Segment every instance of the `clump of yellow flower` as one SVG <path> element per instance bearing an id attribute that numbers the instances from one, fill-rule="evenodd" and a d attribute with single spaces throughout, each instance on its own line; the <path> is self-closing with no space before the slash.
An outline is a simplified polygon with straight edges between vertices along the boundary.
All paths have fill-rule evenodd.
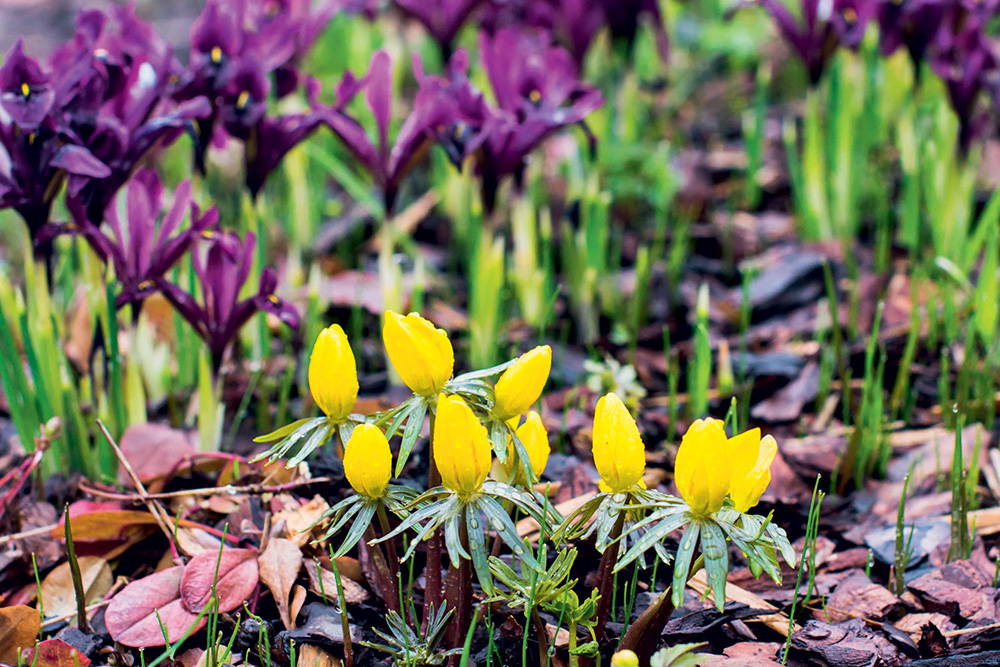
<path id="1" fill-rule="evenodd" d="M 389 444 L 385 436 L 379 428 L 372 424 L 362 423 L 355 428 L 346 446 L 343 461 L 346 479 L 355 491 L 370 498 L 379 498 L 384 495 L 391 477 L 391 468 L 392 458 Z"/>
<path id="2" fill-rule="evenodd" d="M 508 422 L 515 431 L 517 437 L 527 451 L 533 478 L 529 484 L 537 483 L 547 464 L 550 449 L 547 432 L 540 416 L 534 410 L 527 414 L 525 423 L 518 426 L 516 418 Z M 508 456 L 506 461 L 501 464 L 507 479 L 525 487 L 528 483 L 524 478 L 523 470 L 518 460 L 512 440 L 508 444 Z"/>
<path id="3" fill-rule="evenodd" d="M 615 653 L 612 657 L 611 662 L 612 667 L 639 667 L 639 660 L 637 654 L 630 650 L 626 649 Z"/>
<path id="4" fill-rule="evenodd" d="M 504 372 L 495 385 L 495 402 L 493 408 L 494 416 L 505 421 L 525 413 L 538 399 L 550 374 L 551 364 L 551 348 L 547 345 L 537 347 L 521 356 Z"/>
<path id="5" fill-rule="evenodd" d="M 600 485 L 601 491 L 615 493 L 623 492 L 638 486 L 645 489 L 642 478 L 645 467 L 645 452 L 644 445 L 635 422 L 628 410 L 616 394 L 610 393 L 598 400 L 593 427 L 593 455 L 595 466 L 601 477 Z"/>
<path id="6" fill-rule="evenodd" d="M 415 313 L 403 316 L 391 311 L 386 311 L 383 329 L 383 341 L 391 363 L 405 384 L 416 394 L 426 397 L 433 397 L 440 392 L 451 377 L 454 365 L 453 348 L 446 332 L 435 327 L 432 323 Z"/>
<path id="7" fill-rule="evenodd" d="M 352 412 L 359 389 L 355 358 L 343 329 L 336 323 L 320 332 L 312 350 L 308 372 L 309 389 L 314 401 L 327 416 L 336 421 L 343 421 Z"/>
<path id="8" fill-rule="evenodd" d="M 465 401 L 458 395 L 442 395 L 438 397 L 433 438 L 433 455 L 444 486 L 459 494 L 468 494 L 478 491 L 488 475 L 491 465 L 491 448 L 487 432 L 485 428 Z"/>
<path id="9" fill-rule="evenodd" d="M 738 511 L 745 512 L 757 504 L 770 481 L 770 466 L 777 452 L 777 445 L 772 436 L 761 438 L 760 430 L 756 428 L 727 439 L 722 421 L 709 418 L 694 422 L 683 437 L 675 462 L 675 482 L 681 495 L 697 515 L 708 515 L 720 510 L 727 495 L 731 497 Z"/>

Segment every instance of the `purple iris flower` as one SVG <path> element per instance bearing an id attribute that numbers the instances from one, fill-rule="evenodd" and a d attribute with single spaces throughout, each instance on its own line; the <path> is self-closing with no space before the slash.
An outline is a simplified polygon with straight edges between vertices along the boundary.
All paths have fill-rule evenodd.
<path id="1" fill-rule="evenodd" d="M 48 78 L 39 64 L 24 53 L 23 38 L 19 38 L 3 60 L 3 64 L 0 68 L 0 106 L 14 124 L 27 132 L 34 132 L 50 114 L 55 98 L 55 93 Z"/>
<path id="2" fill-rule="evenodd" d="M 106 178 L 111 172 L 107 165 L 57 127 L 51 113 L 55 102 L 52 83 L 39 64 L 24 54 L 22 42 L 18 41 L 8 53 L 0 70 L 0 208 L 12 208 L 19 213 L 27 225 L 31 238 L 35 239 L 44 225 L 49 222 L 53 201 L 67 175 L 84 178 Z M 69 188 L 72 194 L 77 190 L 71 181 Z"/>
<path id="3" fill-rule="evenodd" d="M 446 59 L 450 58 L 453 51 L 454 41 L 459 32 L 477 7 L 481 4 L 482 0 L 394 0 L 396 5 L 407 14 L 421 23 L 432 37 L 437 41 Z"/>
<path id="4" fill-rule="evenodd" d="M 955 7 L 955 0 L 879 0 L 877 7 L 877 15 L 880 28 L 882 54 L 889 55 L 901 47 L 906 47 L 917 73 L 930 46 L 943 26 L 946 15 Z"/>
<path id="5" fill-rule="evenodd" d="M 195 244 L 200 238 L 213 234 L 218 222 L 218 211 L 213 207 L 204 212 L 192 201 L 190 181 L 184 181 L 174 190 L 172 207 L 163 214 L 163 187 L 157 174 L 149 169 L 140 169 L 125 188 L 125 216 L 124 225 L 114 201 L 108 208 L 105 217 L 110 233 L 91 221 L 79 199 L 68 198 L 67 204 L 74 220 L 73 224 L 48 224 L 40 236 L 50 238 L 58 234 L 76 234 L 82 236 L 101 259 L 113 266 L 116 278 L 121 287 L 116 299 L 117 308 L 121 308 L 128 304 L 134 305 L 133 317 L 138 318 L 142 302 L 158 288 L 158 283 Z M 180 224 L 190 212 L 190 224 L 183 231 Z"/>
<path id="6" fill-rule="evenodd" d="M 841 45 L 854 48 L 860 43 L 869 20 L 875 16 L 876 4 L 870 0 L 800 0 L 801 19 L 797 19 L 781 0 L 755 0 L 771 14 L 781 35 L 798 56 L 807 69 L 811 85 L 817 85 L 832 57 Z"/>
<path id="7" fill-rule="evenodd" d="M 583 123 L 586 116 L 603 105 L 603 99 L 599 91 L 579 79 L 575 62 L 567 51 L 551 44 L 545 37 L 504 28 L 493 37 L 483 34 L 480 41 L 480 56 L 494 92 L 498 107 L 492 110 L 489 130 L 479 163 L 483 182 L 485 204 L 492 209 L 500 179 L 511 174 L 519 182 L 529 154 L 551 135 L 567 126 Z M 510 56 L 513 52 L 519 55 L 514 60 Z"/>
<path id="8" fill-rule="evenodd" d="M 204 171 L 204 155 L 215 135 L 220 120 L 229 131 L 236 117 L 245 135 L 257 120 L 246 113 L 266 109 L 266 97 L 273 91 L 278 99 L 295 91 L 304 80 L 297 67 L 341 5 L 339 0 L 325 0 L 314 6 L 306 0 L 240 0 L 236 2 L 209 0 L 204 10 L 192 26 L 190 36 L 192 48 L 189 72 L 176 94 L 177 99 L 185 100 L 204 95 L 211 104 L 211 111 L 204 117 L 198 119 L 198 142 L 195 164 Z"/>
<path id="9" fill-rule="evenodd" d="M 274 294 L 277 284 L 277 274 L 270 266 L 262 271 L 256 295 L 240 300 L 239 295 L 249 277 L 255 253 L 256 237 L 250 232 L 242 242 L 234 233 L 222 232 L 211 236 L 205 243 L 207 250 L 192 253 L 193 266 L 200 286 L 201 300 L 162 278 L 156 280 L 157 285 L 166 297 L 209 347 L 215 373 L 220 370 L 228 349 L 242 327 L 259 311 L 275 315 L 280 321 L 293 328 L 297 328 L 299 319 L 295 308 Z"/>
<path id="10" fill-rule="evenodd" d="M 340 11 L 346 10 L 343 0 L 323 0 L 315 3 L 311 0 L 239 0 L 244 24 L 262 28 L 266 26 L 281 26 L 276 30 L 270 30 L 273 34 L 288 36 L 294 41 L 292 54 L 289 59 L 274 70 L 275 92 L 279 99 L 295 91 L 302 82 L 302 76 L 298 68 L 333 17 Z"/>
<path id="11" fill-rule="evenodd" d="M 337 89 L 337 103 L 331 107 L 320 107 L 323 120 L 382 188 L 387 211 L 392 211 L 402 180 L 433 141 L 432 133 L 438 129 L 446 127 L 452 122 L 451 107 L 428 103 L 426 96 L 416 104 L 391 143 L 388 135 L 392 112 L 392 59 L 386 51 L 379 50 L 372 57 L 368 72 L 361 80 L 347 73 Z M 374 143 L 361 124 L 344 111 L 347 104 L 364 89 L 365 101 L 375 120 L 377 139 Z"/>
<path id="12" fill-rule="evenodd" d="M 977 16 L 963 11 L 953 14 L 948 26 L 940 31 L 933 47 L 932 68 L 946 82 L 952 106 L 959 120 L 959 146 L 963 152 L 967 152 L 973 140 L 984 128 L 989 119 L 979 111 L 978 105 L 982 93 L 988 92 L 999 98 L 997 87 L 1000 76 L 1000 58 L 983 30 L 983 23 Z"/>

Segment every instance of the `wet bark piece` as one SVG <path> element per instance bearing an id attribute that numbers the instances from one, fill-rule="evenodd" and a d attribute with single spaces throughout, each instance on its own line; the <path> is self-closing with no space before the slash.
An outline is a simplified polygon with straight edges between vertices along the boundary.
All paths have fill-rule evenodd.
<path id="1" fill-rule="evenodd" d="M 990 587 L 991 581 L 970 561 L 957 561 L 937 568 L 911 582 L 908 587 L 922 602 L 927 611 L 940 613 L 950 616 L 959 616 L 965 619 L 995 619 L 997 615 L 996 610 L 996 597 L 997 589 Z"/>
<path id="2" fill-rule="evenodd" d="M 792 635 L 792 651 L 791 658 L 801 660 L 803 651 L 813 663 L 833 667 L 871 667 L 884 661 L 889 664 L 898 664 L 901 659 L 898 649 L 880 633 L 870 629 L 861 619 L 856 619 L 837 626 L 817 621 L 809 621 L 802 630 Z"/>
<path id="3" fill-rule="evenodd" d="M 834 622 L 844 621 L 854 617 L 862 617 L 874 620 L 881 620 L 897 611 L 901 606 L 899 599 L 883 586 L 874 583 L 860 570 L 852 573 L 839 584 L 826 603 L 830 619 Z"/>
<path id="4" fill-rule="evenodd" d="M 957 655 L 953 654 L 926 659 L 917 660 L 909 663 L 910 667 L 995 667 L 1000 666 L 1000 651 L 996 650 L 982 652 L 963 655 Z"/>

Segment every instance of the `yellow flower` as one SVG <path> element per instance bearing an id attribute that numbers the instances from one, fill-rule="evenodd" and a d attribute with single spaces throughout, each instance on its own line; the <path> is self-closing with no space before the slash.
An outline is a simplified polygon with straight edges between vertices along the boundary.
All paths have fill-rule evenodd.
<path id="1" fill-rule="evenodd" d="M 612 657 L 611 662 L 612 667 L 639 667 L 639 660 L 637 654 L 630 650 L 626 649 L 615 653 Z"/>
<path id="2" fill-rule="evenodd" d="M 550 451 L 547 433 L 543 423 L 537 412 L 532 411 L 527 414 L 526 422 L 516 429 L 516 435 L 527 451 L 533 476 L 531 483 L 537 483 L 546 466 Z M 518 460 L 512 438 L 508 443 L 508 459 L 502 465 L 507 478 L 522 486 L 526 485 L 521 466 Z M 507 423 L 516 428 L 516 418 Z"/>
<path id="3" fill-rule="evenodd" d="M 346 446 L 343 461 L 346 478 L 355 491 L 371 498 L 379 498 L 383 496 L 390 480 L 392 457 L 388 441 L 380 429 L 373 424 L 362 423 L 355 428 Z"/>
<path id="4" fill-rule="evenodd" d="M 495 385 L 495 401 L 492 413 L 500 419 L 506 420 L 524 413 L 537 401 L 549 376 L 551 365 L 551 348 L 546 345 L 537 347 L 521 356 L 504 372 Z"/>
<path id="5" fill-rule="evenodd" d="M 757 451 L 746 445 L 756 436 L 759 442 L 759 428 L 730 439 L 726 437 L 723 422 L 708 418 L 693 422 L 682 440 L 675 462 L 675 483 L 684 499 L 696 514 L 709 515 L 720 509 L 730 489 L 730 484 L 736 470 L 750 471 L 756 461 Z"/>
<path id="6" fill-rule="evenodd" d="M 635 422 L 628 410 L 616 394 L 610 393 L 598 400 L 593 427 L 593 454 L 595 466 L 601 477 L 600 489 L 605 492 L 619 493 L 630 489 L 638 485 L 644 488 L 642 477 L 645 467 L 644 445 Z"/>
<path id="7" fill-rule="evenodd" d="M 406 385 L 417 394 L 426 397 L 434 396 L 440 392 L 452 375 L 454 362 L 453 348 L 446 333 L 414 312 L 404 317 L 387 310 L 383 330 L 384 344 L 393 366 Z"/>
<path id="8" fill-rule="evenodd" d="M 491 467 L 491 448 L 486 430 L 461 396 L 441 394 L 438 399 L 434 425 L 433 446 L 434 459 L 445 487 L 460 494 L 468 494 L 477 491 L 485 480 Z"/>
<path id="9" fill-rule="evenodd" d="M 767 488 L 771 478 L 770 467 L 777 453 L 777 445 L 775 440 L 770 434 L 761 439 L 759 429 L 754 429 L 729 440 L 739 449 L 741 454 L 738 459 L 742 467 L 734 469 L 730 485 L 730 496 L 738 512 L 745 512 L 758 504 L 761 496 Z M 754 454 L 753 459 L 748 454 Z"/>
<path id="10" fill-rule="evenodd" d="M 354 355 L 343 330 L 339 325 L 335 324 L 320 332 L 312 351 L 308 372 L 309 389 L 314 401 L 327 416 L 337 421 L 343 421 L 351 412 L 356 400 L 359 388 Z"/>

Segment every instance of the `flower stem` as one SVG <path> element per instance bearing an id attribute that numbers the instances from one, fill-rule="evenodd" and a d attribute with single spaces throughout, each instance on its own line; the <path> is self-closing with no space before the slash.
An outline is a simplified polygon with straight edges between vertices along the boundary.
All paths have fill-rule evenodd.
<path id="1" fill-rule="evenodd" d="M 393 599 L 398 601 L 397 588 L 401 585 L 400 572 L 400 563 L 395 547 L 394 540 L 389 540 L 385 542 L 386 548 L 386 557 L 389 575 L 393 590 L 391 591 Z M 377 511 L 381 535 L 384 536 L 390 532 L 391 528 L 386 513 L 384 504 L 379 500 Z M 406 613 L 404 608 L 402 612 L 405 617 Z"/>
<path id="2" fill-rule="evenodd" d="M 425 628 L 431 618 L 431 609 L 439 609 L 443 600 L 442 591 L 441 569 L 442 563 L 442 531 L 438 528 L 428 540 L 425 582 L 423 624 Z M 435 418 L 433 411 L 428 410 L 430 427 L 429 444 L 428 490 L 440 485 L 441 479 L 434 457 L 434 440 Z"/>
<path id="3" fill-rule="evenodd" d="M 448 631 L 448 644 L 450 648 L 461 648 L 472 619 L 472 574 L 471 561 L 464 558 L 459 558 L 459 565 L 449 569 L 447 580 L 447 598 L 454 605 L 456 612 L 450 624 Z M 460 523 L 460 532 L 459 537 L 463 548 L 468 552 L 469 548 L 468 531 L 464 515 L 468 510 L 463 507 Z"/>
<path id="4" fill-rule="evenodd" d="M 597 642 L 602 640 L 612 601 L 614 578 L 613 572 L 620 546 L 615 540 L 621 535 L 625 518 L 625 512 L 621 512 L 618 517 L 609 536 L 610 545 L 604 551 L 598 570 L 600 598 L 598 602 L 594 632 Z"/>
<path id="5" fill-rule="evenodd" d="M 374 566 L 382 599 L 388 609 L 399 612 L 399 604 L 394 581 L 379 544 L 372 545 L 368 543 L 378 538 L 373 526 L 369 525 L 365 533 L 363 548 L 368 550 Z"/>

